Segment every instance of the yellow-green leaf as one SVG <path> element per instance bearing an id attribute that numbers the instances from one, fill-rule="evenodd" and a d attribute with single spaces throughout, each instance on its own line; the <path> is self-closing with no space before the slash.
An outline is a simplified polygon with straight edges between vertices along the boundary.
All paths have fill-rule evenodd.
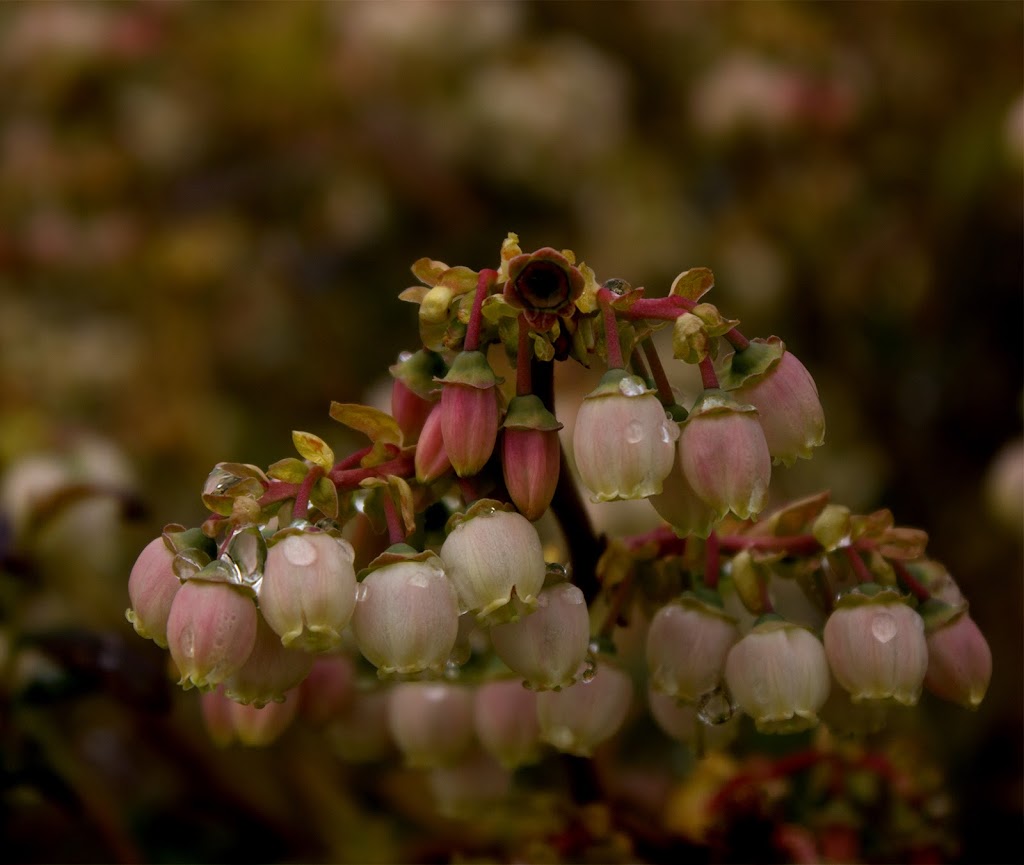
<path id="1" fill-rule="evenodd" d="M 321 477 L 314 485 L 310 493 L 310 503 L 317 508 L 328 518 L 333 519 L 338 518 L 339 508 L 338 493 L 334 484 L 328 477 Z"/>
<path id="2" fill-rule="evenodd" d="M 684 313 L 675 322 L 673 333 L 673 356 L 677 359 L 692 364 L 698 363 L 706 357 L 709 351 L 709 338 L 703 322 L 697 316 L 690 313 Z"/>
<path id="3" fill-rule="evenodd" d="M 445 272 L 449 269 L 448 265 L 443 262 L 433 260 L 427 257 L 423 257 L 414 262 L 411 268 L 412 273 L 422 282 L 428 286 L 433 286 L 437 284 Z"/>
<path id="4" fill-rule="evenodd" d="M 292 457 L 287 457 L 272 464 L 268 469 L 267 475 L 274 479 L 290 483 L 300 483 L 308 472 L 309 466 L 302 460 Z"/>
<path id="5" fill-rule="evenodd" d="M 397 421 L 387 413 L 369 406 L 358 404 L 346 404 L 332 401 L 330 408 L 330 417 L 348 427 L 366 435 L 373 444 L 373 450 L 362 461 L 362 466 L 371 466 L 386 461 L 389 445 L 401 446 L 403 438 L 402 433 Z"/>
<path id="6" fill-rule="evenodd" d="M 331 448 L 319 437 L 314 434 L 302 431 L 292 431 L 293 443 L 301 456 L 326 470 L 332 469 L 334 462 L 334 454 Z"/>
<path id="7" fill-rule="evenodd" d="M 422 286 L 412 286 L 402 291 L 399 295 L 400 300 L 417 304 L 421 304 L 430 289 Z"/>
<path id="8" fill-rule="evenodd" d="M 696 267 L 679 274 L 673 281 L 670 290 L 669 295 L 679 296 L 696 301 L 714 286 L 714 276 L 712 271 L 705 267 Z"/>

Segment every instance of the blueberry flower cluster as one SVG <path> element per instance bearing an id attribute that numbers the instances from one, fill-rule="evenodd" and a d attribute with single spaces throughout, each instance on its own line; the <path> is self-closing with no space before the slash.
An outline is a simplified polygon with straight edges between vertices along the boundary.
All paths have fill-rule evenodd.
<path id="1" fill-rule="evenodd" d="M 330 417 L 369 439 L 367 446 L 339 459 L 325 440 L 309 432 L 292 433 L 297 452 L 266 467 L 222 462 L 211 472 L 201 496 L 211 515 L 200 527 L 169 526 L 141 552 L 128 580 L 129 616 L 138 634 L 168 649 L 182 687 L 201 691 L 204 717 L 216 742 L 267 745 L 299 717 L 330 728 L 339 754 L 354 761 L 399 756 L 429 776 L 437 797 L 455 808 L 467 783 L 498 798 L 507 792 L 510 770 L 559 752 L 588 757 L 646 710 L 665 735 L 706 750 L 729 747 L 746 716 L 761 733 L 795 733 L 823 724 L 839 734 L 879 728 L 889 707 L 915 705 L 923 692 L 973 708 L 982 701 L 991 675 L 992 655 L 952 578 L 927 555 L 924 532 L 896 526 L 889 511 L 855 515 L 824 493 L 767 510 L 772 469 L 810 456 L 824 439 L 824 417 L 813 377 L 777 337 L 749 339 L 704 296 L 715 280 L 705 267 L 684 271 L 660 298 L 619 279 L 599 280 L 571 251 L 546 247 L 526 254 L 510 233 L 493 268 L 475 270 L 424 258 L 412 265 L 419 283 L 400 296 L 417 307 L 421 345 L 394 364 L 390 411 L 333 402 Z M 582 500 L 650 500 L 651 531 L 626 538 L 596 536 Z M 606 369 L 600 381 L 582 400 L 570 431 L 555 417 L 554 365 L 570 361 Z M 703 390 L 683 406 L 672 388 L 651 336 L 670 325 L 674 360 L 698 366 Z M 491 365 L 502 353 L 516 376 L 506 384 Z"/>

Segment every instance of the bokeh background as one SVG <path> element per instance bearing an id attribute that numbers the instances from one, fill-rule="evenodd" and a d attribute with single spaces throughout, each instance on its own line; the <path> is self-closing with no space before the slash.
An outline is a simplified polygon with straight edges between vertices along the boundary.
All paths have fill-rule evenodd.
<path id="1" fill-rule="evenodd" d="M 707 265 L 718 277 L 712 299 L 750 335 L 779 334 L 816 376 L 829 423 L 827 443 L 812 461 L 776 475 L 780 498 L 825 488 L 859 512 L 888 505 L 899 523 L 928 530 L 931 554 L 949 566 L 993 648 L 996 668 L 988 698 L 976 713 L 924 700 L 929 746 L 952 792 L 957 861 L 1020 861 L 1022 846 L 1022 403 L 1024 88 L 1024 6 L 996 3 L 383 2 L 321 3 L 7 3 L 0 14 L 0 465 L 2 484 L 3 835 L 13 861 L 395 860 L 414 855 L 441 861 L 447 848 L 405 812 L 400 844 L 386 799 L 368 802 L 354 769 L 324 768 L 309 742 L 281 750 L 216 752 L 203 736 L 193 697 L 164 689 L 162 661 L 123 621 L 128 569 L 139 549 L 169 521 L 195 526 L 204 516 L 198 494 L 210 466 L 223 459 L 266 465 L 289 454 L 292 428 L 344 440 L 326 416 L 330 400 L 363 401 L 380 388 L 399 350 L 416 347 L 415 309 L 396 300 L 421 255 L 476 268 L 496 265 L 501 239 L 516 230 L 524 248 L 570 247 L 602 277 L 621 276 L 659 295 L 682 269 Z"/>

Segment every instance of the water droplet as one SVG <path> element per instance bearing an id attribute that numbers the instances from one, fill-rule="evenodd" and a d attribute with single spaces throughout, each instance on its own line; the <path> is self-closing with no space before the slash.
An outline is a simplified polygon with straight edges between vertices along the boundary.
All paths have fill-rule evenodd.
<path id="1" fill-rule="evenodd" d="M 886 612 L 880 612 L 876 614 L 871 623 L 870 630 L 875 639 L 882 643 L 886 643 L 893 639 L 897 632 L 898 628 L 897 622 L 894 616 Z"/>
<path id="2" fill-rule="evenodd" d="M 628 424 L 625 433 L 626 441 L 631 444 L 636 444 L 643 440 L 644 436 L 644 429 L 642 424 L 638 421 L 633 420 Z"/>
<path id="3" fill-rule="evenodd" d="M 618 386 L 619 391 L 624 395 L 630 397 L 640 396 L 648 392 L 643 380 L 635 376 L 626 376 L 619 381 Z"/>
<path id="4" fill-rule="evenodd" d="M 459 678 L 461 674 L 460 666 L 454 659 L 450 658 L 446 661 L 443 673 L 445 679 L 450 680 L 454 680 Z"/>
<path id="5" fill-rule="evenodd" d="M 671 420 L 666 420 L 662 425 L 660 433 L 662 441 L 667 444 L 671 444 L 678 440 L 680 433 L 679 425 Z"/>
<path id="6" fill-rule="evenodd" d="M 580 674 L 579 679 L 583 684 L 588 684 L 593 681 L 596 676 L 596 667 L 588 665 Z"/>
<path id="7" fill-rule="evenodd" d="M 697 712 L 699 719 L 707 725 L 716 726 L 725 723 L 731 719 L 735 712 L 735 708 L 726 692 L 723 688 L 718 687 L 702 696 L 698 701 Z"/>
<path id="8" fill-rule="evenodd" d="M 562 564 L 558 562 L 546 563 L 546 575 L 553 578 L 566 578 L 568 574 L 567 568 Z"/>
<path id="9" fill-rule="evenodd" d="M 409 351 L 401 351 L 398 356 L 398 362 L 403 363 L 409 361 L 413 357 L 413 353 Z"/>
<path id="10" fill-rule="evenodd" d="M 283 553 L 286 560 L 291 564 L 297 567 L 305 567 L 313 564 L 317 558 L 317 552 L 315 546 L 308 540 L 298 535 L 291 535 L 282 542 Z"/>
<path id="11" fill-rule="evenodd" d="M 195 658 L 195 636 L 193 628 L 190 626 L 183 628 L 179 636 L 178 643 L 183 656 L 189 659 Z"/>
<path id="12" fill-rule="evenodd" d="M 429 577 L 425 574 L 418 572 L 408 579 L 408 585 L 417 588 L 427 588 L 430 583 Z"/>
<path id="13" fill-rule="evenodd" d="M 368 587 L 365 581 L 357 584 L 355 591 L 355 599 L 357 603 L 365 601 L 368 594 Z"/>

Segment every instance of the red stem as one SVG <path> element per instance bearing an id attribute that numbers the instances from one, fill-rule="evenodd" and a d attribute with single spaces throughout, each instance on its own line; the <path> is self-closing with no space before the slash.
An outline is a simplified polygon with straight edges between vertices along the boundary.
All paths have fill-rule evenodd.
<path id="1" fill-rule="evenodd" d="M 623 369 L 624 365 L 617 328 L 616 313 L 612 305 L 613 294 L 608 290 L 603 288 L 598 293 L 598 298 L 602 312 L 602 317 L 605 336 L 607 356 L 607 365 L 609 369 Z"/>
<path id="2" fill-rule="evenodd" d="M 842 547 L 843 553 L 849 562 L 857 578 L 860 583 L 868 583 L 875 582 L 875 578 L 869 569 L 857 550 L 850 546 Z"/>
<path id="3" fill-rule="evenodd" d="M 479 272 L 477 286 L 475 292 L 473 305 L 463 345 L 465 351 L 478 351 L 482 316 L 482 304 L 484 299 L 490 292 L 497 278 L 497 272 L 492 269 L 485 269 Z"/>
<path id="4" fill-rule="evenodd" d="M 318 465 L 314 465 L 309 470 L 299 486 L 293 507 L 293 514 L 295 518 L 303 519 L 306 516 L 309 505 L 309 499 L 313 485 L 325 474 L 324 469 Z"/>
<path id="5" fill-rule="evenodd" d="M 414 452 L 410 450 L 402 453 L 394 459 L 376 466 L 344 470 L 334 469 L 327 475 L 335 485 L 339 488 L 339 492 L 354 489 L 364 480 L 371 477 L 384 477 L 391 475 L 406 478 L 415 475 Z"/>
<path id="6" fill-rule="evenodd" d="M 704 389 L 716 389 L 720 387 L 711 357 L 707 354 L 699 363 L 702 382 Z"/>
<path id="7" fill-rule="evenodd" d="M 742 333 L 735 328 L 733 328 L 724 335 L 726 339 L 737 351 L 741 351 L 745 349 L 749 346 L 750 342 Z"/>
<path id="8" fill-rule="evenodd" d="M 529 337 L 530 330 L 525 315 L 521 314 L 518 320 L 517 373 L 516 386 L 516 396 L 525 396 L 532 392 L 531 370 L 532 350 Z"/>
<path id="9" fill-rule="evenodd" d="M 334 465 L 331 471 L 341 471 L 353 468 L 361 462 L 362 458 L 372 451 L 372 446 L 367 447 L 355 452 Z"/>
<path id="10" fill-rule="evenodd" d="M 675 403 L 675 397 L 659 356 L 651 338 L 643 340 L 643 350 L 648 362 L 652 376 L 657 388 L 659 398 L 663 405 L 670 406 Z"/>
<path id="11" fill-rule="evenodd" d="M 389 534 L 389 540 L 391 544 L 395 544 L 402 543 L 406 538 L 406 534 L 403 523 L 398 514 L 393 498 L 388 490 L 383 490 L 383 506 Z"/>
<path id="12" fill-rule="evenodd" d="M 920 602 L 924 602 L 930 598 L 931 594 L 927 588 L 917 580 L 903 562 L 898 560 L 890 559 L 890 563 L 896 572 L 899 580 L 904 584 L 909 592 Z"/>

